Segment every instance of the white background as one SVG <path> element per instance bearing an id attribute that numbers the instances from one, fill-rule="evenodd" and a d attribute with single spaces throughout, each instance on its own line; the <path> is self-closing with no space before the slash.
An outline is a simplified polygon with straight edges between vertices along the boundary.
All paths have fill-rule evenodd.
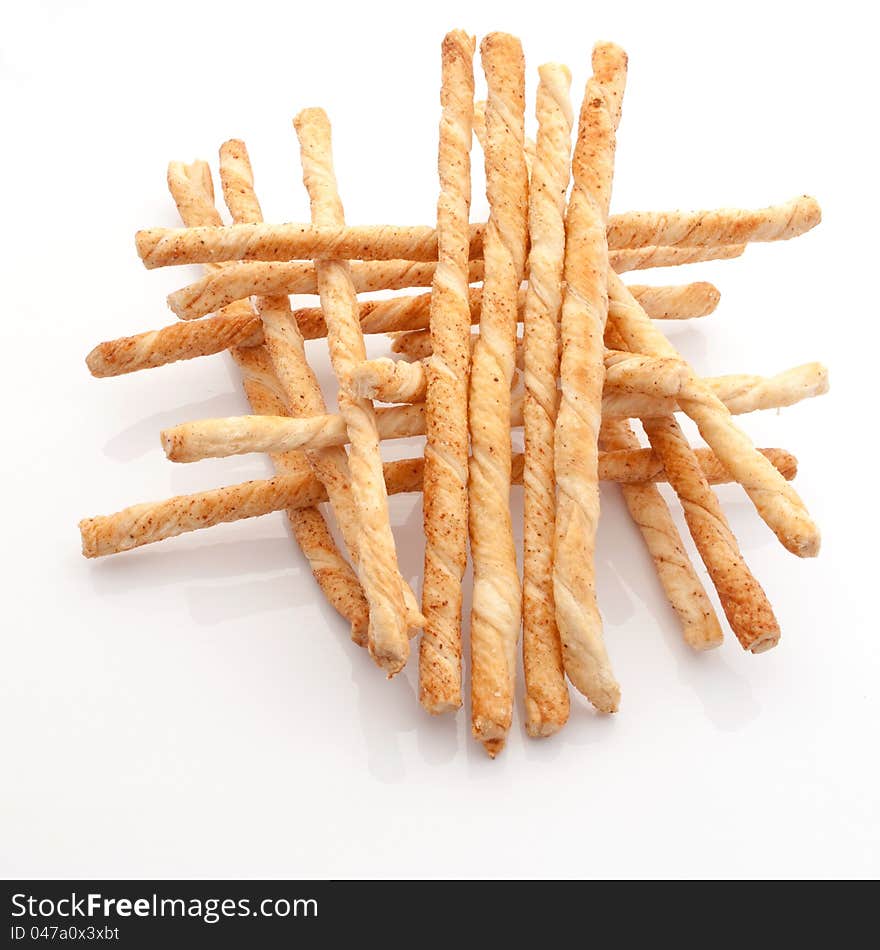
<path id="1" fill-rule="evenodd" d="M 862 5 L 629 3 L 268 4 L 21 4 L 6 14 L 0 35 L 2 96 L 3 454 L 0 871 L 9 876 L 417 877 L 426 876 L 865 876 L 880 872 L 877 810 L 876 427 L 876 64 Z M 798 488 L 825 530 L 821 557 L 801 562 L 780 547 L 736 486 L 719 491 L 743 550 L 775 605 L 784 633 L 779 649 L 758 657 L 744 654 L 732 636 L 713 655 L 694 655 L 684 646 L 641 543 L 613 490 L 604 491 L 597 578 L 610 652 L 624 691 L 621 712 L 603 720 L 576 698 L 569 726 L 551 741 L 527 740 L 518 713 L 507 750 L 493 763 L 470 738 L 467 714 L 434 721 L 417 706 L 413 667 L 390 684 L 348 638 L 343 624 L 321 600 L 280 515 L 224 527 L 96 563 L 80 557 L 77 520 L 140 501 L 266 475 L 268 465 L 256 455 L 179 467 L 164 460 L 157 433 L 173 422 L 245 411 L 234 367 L 223 356 L 116 379 L 90 379 L 82 359 L 97 341 L 173 322 L 163 296 L 195 275 L 195 269 L 146 272 L 133 251 L 134 230 L 178 221 L 163 182 L 168 159 L 211 158 L 227 136 L 247 139 L 267 220 L 307 219 L 291 117 L 302 107 L 322 104 L 334 122 L 338 178 L 350 222 L 427 223 L 434 218 L 440 39 L 453 26 L 514 31 L 524 39 L 531 96 L 538 64 L 554 58 L 571 64 L 578 101 L 594 39 L 615 39 L 630 53 L 630 75 L 619 141 L 614 210 L 766 205 L 808 191 L 821 200 L 825 220 L 817 231 L 789 244 L 754 246 L 739 260 L 638 276 L 655 283 L 713 279 L 724 294 L 716 315 L 668 331 L 701 372 L 772 372 L 816 358 L 830 364 L 832 395 L 742 421 L 758 445 L 784 445 L 800 458 Z M 413 496 L 393 500 L 393 516 L 405 573 L 417 584 L 421 566 L 421 505 Z M 476 176 L 474 218 L 486 214 L 481 177 Z"/>

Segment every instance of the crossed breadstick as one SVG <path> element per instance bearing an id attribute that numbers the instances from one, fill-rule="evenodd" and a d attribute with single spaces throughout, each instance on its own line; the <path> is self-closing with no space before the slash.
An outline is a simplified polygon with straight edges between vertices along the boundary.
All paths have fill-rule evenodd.
<path id="1" fill-rule="evenodd" d="M 426 226 L 323 227 L 300 224 L 265 224 L 254 222 L 223 227 L 155 228 L 137 232 L 136 249 L 146 267 L 239 261 L 286 261 L 319 259 L 436 261 L 438 257 L 438 231 Z M 724 209 L 694 211 L 633 212 L 608 218 L 608 247 L 614 250 L 660 247 L 701 248 L 744 245 L 749 242 L 785 240 L 800 235 L 820 222 L 819 204 L 811 196 L 801 196 L 779 205 L 756 210 Z M 471 225 L 467 237 L 470 259 L 482 258 L 485 225 Z"/>
<path id="2" fill-rule="evenodd" d="M 264 341 L 262 321 L 244 301 L 212 316 L 198 321 L 179 322 L 160 329 L 100 343 L 85 358 L 91 374 L 100 378 L 124 374 L 218 353 L 236 346 L 244 347 L 260 345 Z M 361 329 L 364 334 L 410 332 L 414 334 L 413 342 L 422 335 L 425 356 L 430 354 L 430 337 L 427 331 L 431 293 L 359 302 Z M 651 318 L 659 319 L 683 319 L 705 316 L 713 312 L 721 296 L 712 284 L 703 281 L 677 286 L 630 285 L 630 290 Z M 304 340 L 326 337 L 327 330 L 322 311 L 320 307 L 297 309 L 292 315 Z M 468 287 L 471 324 L 479 322 L 482 293 L 481 287 Z M 525 300 L 525 291 L 521 290 L 519 298 L 521 308 Z M 394 351 L 406 354 L 405 344 Z"/>
<path id="3" fill-rule="evenodd" d="M 302 466 L 296 473 L 241 483 L 153 502 L 136 504 L 113 514 L 83 519 L 79 524 L 83 556 L 90 558 L 104 557 L 173 538 L 191 532 L 284 510 L 310 508 L 328 500 L 326 489 L 308 469 Z M 599 456 L 599 480 L 630 486 L 664 481 L 668 478 L 657 454 L 650 449 L 602 452 Z M 389 495 L 422 491 L 423 461 L 421 457 L 383 463 L 385 486 Z M 714 485 L 731 482 L 731 476 L 710 449 L 697 449 L 696 456 L 707 481 Z M 780 448 L 759 449 L 788 480 L 797 476 L 797 459 Z M 524 460 L 520 453 L 512 456 L 511 485 L 521 484 Z"/>

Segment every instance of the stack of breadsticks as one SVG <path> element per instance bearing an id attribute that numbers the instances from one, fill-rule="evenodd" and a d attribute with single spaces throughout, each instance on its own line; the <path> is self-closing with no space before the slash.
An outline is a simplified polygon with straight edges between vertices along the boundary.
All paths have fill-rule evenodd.
<path id="1" fill-rule="evenodd" d="M 597 44 L 579 114 L 573 151 L 569 70 L 558 63 L 540 66 L 534 143 L 525 137 L 525 68 L 520 42 L 509 34 L 490 34 L 479 47 L 489 95 L 474 103 L 474 38 L 455 30 L 443 40 L 437 226 L 347 226 L 333 166 L 329 121 L 320 109 L 306 109 L 294 121 L 311 212 L 309 224 L 264 224 L 245 145 L 231 140 L 220 149 L 220 181 L 232 225 L 221 220 L 207 163 L 170 163 L 167 181 L 185 228 L 141 230 L 135 243 L 146 267 L 204 263 L 206 275 L 167 298 L 180 323 L 98 345 L 86 359 L 93 376 L 105 377 L 227 351 L 238 365 L 253 415 L 184 423 L 161 433 L 168 458 L 179 463 L 251 452 L 270 453 L 276 476 L 130 508 L 80 522 L 84 555 L 103 556 L 220 523 L 286 510 L 293 533 L 324 594 L 389 678 L 403 669 L 419 630 L 419 700 L 431 714 L 457 710 L 462 704 L 462 585 L 469 540 L 474 582 L 469 628 L 471 712 L 474 735 L 493 757 L 503 748 L 511 723 L 520 629 L 525 680 L 525 723 L 529 736 L 551 736 L 569 718 L 569 682 L 602 713 L 618 710 L 620 691 L 603 635 L 594 568 L 601 479 L 618 483 L 689 646 L 700 651 L 721 643 L 722 627 L 656 483 L 669 482 L 731 629 L 743 647 L 755 654 L 775 646 L 781 636 L 770 603 L 745 561 L 711 485 L 736 480 L 786 549 L 802 557 L 818 553 L 820 533 L 791 484 L 797 461 L 782 449 L 756 449 L 732 416 L 790 404 L 827 391 L 827 372 L 815 363 L 771 376 L 700 377 L 667 340 L 656 321 L 705 316 L 717 306 L 720 293 L 708 283 L 656 286 L 623 283 L 623 272 L 739 256 L 749 242 L 785 240 L 813 228 L 821 219 L 817 203 L 806 196 L 766 209 L 609 214 L 616 142 L 626 77 L 627 57 L 615 44 Z M 421 602 L 401 575 L 388 514 L 389 493 L 423 492 L 425 550 Z M 337 412 L 327 411 L 303 341 L 325 337 L 339 387 Z M 470 223 L 472 137 L 477 137 L 484 157 L 489 214 L 486 224 Z M 424 435 L 424 457 L 382 464 L 380 441 Z M 524 488 L 523 577 L 519 575 L 509 499 L 513 483 Z M 391 333 L 391 357 L 367 359 L 364 335 Z M 694 421 L 707 448 L 692 448 L 676 419 L 681 412 Z M 317 295 L 321 306 L 292 309 L 291 294 Z M 512 454 L 511 430 L 524 429 L 524 454 Z M 405 294 L 363 301 L 360 293 L 405 289 Z M 337 548 L 327 519 L 333 515 L 343 543 Z"/>

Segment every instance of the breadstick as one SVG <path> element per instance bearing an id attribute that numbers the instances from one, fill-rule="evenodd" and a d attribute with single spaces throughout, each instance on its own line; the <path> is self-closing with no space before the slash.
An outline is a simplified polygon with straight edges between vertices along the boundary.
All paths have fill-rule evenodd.
<path id="1" fill-rule="evenodd" d="M 90 558 L 107 556 L 204 528 L 287 509 L 309 508 L 328 500 L 326 491 L 318 479 L 303 467 L 297 474 L 279 476 L 172 498 L 165 501 L 135 505 L 115 514 L 84 519 L 80 522 L 83 556 Z M 662 463 L 653 451 L 640 449 L 636 451 L 614 451 L 600 454 L 599 471 L 601 480 L 632 484 L 666 479 Z M 388 494 L 420 491 L 422 487 L 423 458 L 413 458 L 384 464 L 384 477 Z M 698 449 L 695 454 L 709 483 L 730 482 L 730 476 L 710 450 Z M 782 449 L 760 449 L 788 479 L 796 476 L 797 460 Z M 523 456 L 513 455 L 511 484 L 522 483 Z M 302 421 L 285 419 L 288 423 Z"/>
<path id="2" fill-rule="evenodd" d="M 529 284 L 523 313 L 524 333 L 524 442 L 523 651 L 525 686 L 526 732 L 535 737 L 548 736 L 559 730 L 568 719 L 570 703 L 564 672 L 560 638 L 555 619 L 552 570 L 555 515 L 555 494 L 553 443 L 558 397 L 559 341 L 558 324 L 562 298 L 562 275 L 565 241 L 565 197 L 568 185 L 571 144 L 572 112 L 569 96 L 571 76 L 566 66 L 548 64 L 540 67 L 536 108 L 538 131 L 535 156 L 531 169 L 529 199 Z"/>
<path id="3" fill-rule="evenodd" d="M 305 224 L 274 224 L 248 223 L 219 228 L 205 227 L 185 229 L 155 228 L 138 231 L 135 237 L 137 253 L 148 269 L 171 265 L 241 261 L 282 261 L 326 259 L 436 261 L 438 257 L 437 231 L 428 226 L 401 226 L 321 227 Z M 472 225 L 468 235 L 470 259 L 482 258 L 483 225 Z"/>
<path id="4" fill-rule="evenodd" d="M 616 250 L 609 252 L 609 266 L 617 274 L 645 269 L 685 265 L 693 263 L 716 260 L 726 260 L 739 257 L 745 252 L 746 244 L 704 247 L 683 247 L 649 246 L 630 249 Z"/>
<path id="5" fill-rule="evenodd" d="M 503 747 L 511 723 L 516 654 L 521 615 L 521 596 L 509 504 L 511 449 L 509 432 L 510 390 L 514 372 L 517 313 L 516 300 L 525 265 L 528 180 L 523 154 L 524 100 L 524 62 L 520 41 L 504 33 L 488 34 L 481 43 L 481 56 L 488 86 L 485 158 L 486 186 L 490 215 L 484 238 L 485 276 L 479 338 L 473 352 L 469 400 L 469 425 L 472 449 L 469 476 L 469 527 L 474 577 L 471 619 L 472 727 L 474 735 L 493 758 Z"/>
<path id="6" fill-rule="evenodd" d="M 211 274 L 168 295 L 169 308 L 182 320 L 194 319 L 221 309 L 235 300 L 254 295 L 273 296 L 281 294 L 317 294 L 314 264 L 306 262 L 240 262 L 229 264 L 222 273 Z M 609 266 L 618 273 L 643 269 L 738 257 L 745 251 L 745 245 L 702 247 L 646 247 L 610 251 Z M 431 285 L 436 264 L 432 262 L 416 262 L 392 260 L 357 262 L 351 265 L 351 275 L 357 293 Z M 483 280 L 483 265 L 481 261 L 471 261 L 469 267 L 469 283 Z"/>
<path id="7" fill-rule="evenodd" d="M 224 457 L 251 452 L 313 451 L 347 444 L 348 436 L 344 418 L 336 414 L 318 414 L 300 418 L 257 416 L 245 416 L 202 420 L 176 426 L 161 432 L 162 443 L 168 459 L 175 462 L 193 462 L 208 458 Z M 425 434 L 425 404 L 419 404 L 377 408 L 376 417 L 379 438 L 383 440 L 412 437 Z"/>
<path id="8" fill-rule="evenodd" d="M 233 346 L 256 346 L 263 342 L 262 322 L 247 301 L 239 301 L 214 316 L 197 321 L 178 323 L 156 330 L 100 343 L 86 356 L 86 363 L 92 375 L 99 378 L 115 376 L 217 353 Z M 630 290 L 651 318 L 658 319 L 682 319 L 707 315 L 714 310 L 721 295 L 711 283 L 700 282 L 676 286 L 631 286 Z M 430 293 L 359 302 L 362 333 L 410 332 L 422 335 L 429 345 L 430 336 L 427 329 Z M 326 326 L 321 308 L 296 309 L 294 316 L 304 340 L 326 337 Z M 468 294 L 472 323 L 479 322 L 481 287 L 471 287 Z M 402 335 L 392 349 L 407 356 L 406 338 Z M 519 302 L 524 303 L 525 291 L 521 289 Z"/>
<path id="9" fill-rule="evenodd" d="M 745 489 L 761 516 L 787 549 L 800 556 L 816 556 L 820 543 L 819 531 L 798 495 L 754 449 L 748 437 L 736 427 L 727 408 L 697 377 L 691 376 L 689 384 L 679 397 L 682 408 L 696 423 L 702 436 Z M 609 291 L 613 304 L 616 327 L 629 349 L 656 356 L 677 357 L 677 351 L 651 323 L 620 279 L 612 273 L 609 277 Z"/>
<path id="10" fill-rule="evenodd" d="M 615 373 L 607 390 L 603 390 L 603 413 L 617 417 L 641 417 L 679 411 L 677 397 L 688 390 L 690 377 L 682 378 L 680 365 L 651 362 L 653 358 L 634 362 L 628 379 L 619 372 Z M 763 408 L 778 408 L 827 391 L 827 371 L 820 364 L 814 363 L 798 367 L 772 378 L 736 375 L 703 381 L 724 402 L 730 401 L 730 411 L 734 414 L 741 414 Z M 424 402 L 427 383 L 424 361 L 409 362 L 381 358 L 360 363 L 352 373 L 352 387 L 364 397 L 389 402 Z M 647 368 L 673 370 L 655 378 L 639 372 L 639 362 Z M 516 345 L 516 365 L 521 368 L 524 358 L 519 340 Z M 627 393 L 641 397 L 634 401 L 627 398 Z M 619 384 L 628 384 L 625 390 Z M 471 340 L 476 346 L 476 336 Z"/>
<path id="11" fill-rule="evenodd" d="M 770 409 L 787 407 L 805 399 L 821 395 L 828 391 L 828 371 L 821 363 L 810 363 L 787 370 L 772 377 L 737 375 L 703 378 L 701 382 L 735 415 Z M 603 394 L 603 418 L 646 418 L 669 415 L 682 410 L 676 399 L 623 393 L 606 388 Z"/>
<path id="12" fill-rule="evenodd" d="M 348 436 L 344 419 L 335 413 L 293 419 L 288 416 L 245 416 L 202 420 L 176 426 L 162 432 L 162 442 L 169 459 L 176 462 L 192 462 L 213 457 L 223 457 L 252 452 L 275 452 L 308 451 L 347 444 Z M 375 410 L 379 439 L 388 440 L 416 437 L 425 434 L 425 405 L 419 404 L 384 407 Z M 644 398 L 647 418 L 668 415 L 667 406 L 677 407 L 673 400 L 625 395 L 618 400 L 620 407 L 616 413 L 602 417 L 605 422 L 630 417 L 626 412 L 627 400 Z M 515 428 L 523 425 L 523 396 L 518 393 L 511 398 L 510 427 Z M 654 480 L 652 476 L 633 480 Z"/>
<path id="13" fill-rule="evenodd" d="M 467 230 L 471 196 L 470 159 L 474 85 L 473 66 L 474 38 L 459 30 L 447 33 L 442 45 L 441 119 L 439 129 L 438 168 L 440 191 L 437 207 L 437 244 L 438 264 L 432 287 L 430 326 L 433 354 L 426 364 L 426 433 L 423 507 L 425 543 L 422 607 L 426 621 L 419 651 L 419 698 L 423 707 L 433 715 L 456 709 L 461 705 L 461 636 L 462 582 L 467 556 L 468 393 L 471 315 L 468 294 Z"/>
<path id="14" fill-rule="evenodd" d="M 160 502 L 138 504 L 111 515 L 83 519 L 80 523 L 83 555 L 89 559 L 122 552 L 200 529 L 283 510 L 301 510 L 312 508 L 328 500 L 326 489 L 307 467 L 302 466 L 298 471 L 266 480 L 257 480 L 188 495 L 179 496 Z M 390 493 L 418 491 L 421 487 L 422 459 L 408 459 L 384 464 L 384 475 Z"/>
<path id="15" fill-rule="evenodd" d="M 437 261 L 437 231 L 427 226 L 375 226 L 324 228 L 303 224 L 272 224 L 252 223 L 228 227 L 154 228 L 136 232 L 136 249 L 146 267 L 238 261 L 284 261 L 321 259 Z M 820 223 L 822 213 L 814 197 L 800 196 L 782 204 L 756 210 L 726 208 L 700 211 L 632 212 L 611 217 L 608 222 L 608 246 L 614 250 L 652 246 L 711 247 L 786 240 L 801 235 Z M 475 260 L 481 258 L 484 226 L 476 223 L 469 228 L 469 257 Z M 531 171 L 535 145 L 525 153 Z"/>
<path id="16" fill-rule="evenodd" d="M 314 294 L 319 292 L 314 263 L 298 262 L 245 262 L 228 264 L 222 271 L 210 274 L 167 296 L 169 308 L 181 319 L 194 319 L 219 310 L 235 300 L 255 295 L 276 296 L 283 294 Z M 407 261 L 371 261 L 351 264 L 351 278 L 356 292 L 366 292 L 431 285 L 436 263 L 415 263 Z M 469 282 L 482 280 L 483 263 L 476 260 L 469 265 Z"/>
<path id="17" fill-rule="evenodd" d="M 481 100 L 474 103 L 474 134 L 485 154 L 486 147 L 486 123 L 485 119 L 486 101 Z M 530 179 L 536 152 L 536 142 L 525 135 L 523 142 L 523 152 L 527 173 Z"/>
<path id="18" fill-rule="evenodd" d="M 787 240 L 805 233 L 820 223 L 821 211 L 815 199 L 808 196 L 800 196 L 783 204 L 758 210 L 721 209 L 709 211 L 681 212 L 639 212 L 619 215 L 609 220 L 608 231 L 609 246 L 617 248 L 631 248 L 647 246 L 680 246 L 697 247 L 738 245 L 747 243 Z"/>
<path id="19" fill-rule="evenodd" d="M 357 641 L 363 638 L 367 623 L 367 605 L 361 588 L 350 566 L 339 553 L 321 513 L 315 508 L 289 509 L 288 519 L 297 541 L 308 561 L 315 577 L 331 604 L 350 622 L 352 638 Z M 210 171 L 206 163 L 197 162 L 190 166 L 171 162 L 168 171 L 168 185 L 183 220 L 188 225 L 219 224 L 221 220 L 214 206 Z M 233 348 L 232 354 L 244 374 L 244 388 L 255 413 L 277 415 L 287 411 L 277 389 L 277 383 L 264 350 L 258 347 L 246 349 Z M 299 455 L 285 454 L 272 456 L 273 465 L 280 474 L 296 474 L 304 468 L 305 460 Z"/>
<path id="20" fill-rule="evenodd" d="M 706 650 L 720 645 L 723 635 L 716 615 L 703 586 L 690 561 L 668 507 L 658 489 L 646 482 L 621 485 L 621 491 L 631 517 L 639 529 L 654 563 L 656 572 L 669 602 L 679 617 L 685 642 L 695 650 Z M 600 432 L 600 444 L 606 451 L 632 451 L 639 449 L 639 441 L 626 420 L 604 420 Z"/>
<path id="21" fill-rule="evenodd" d="M 720 300 L 720 293 L 714 285 L 708 282 L 701 281 L 683 285 L 663 286 L 629 285 L 630 291 L 651 318 L 676 320 L 703 317 L 713 313 Z"/>
<path id="22" fill-rule="evenodd" d="M 608 307 L 606 284 L 608 253 L 605 231 L 613 171 L 615 140 L 611 114 L 601 86 L 591 77 L 585 90 L 572 166 L 572 190 L 567 211 L 564 274 L 566 284 L 560 324 L 562 346 L 560 364 L 561 394 L 555 432 L 555 466 L 558 492 L 554 548 L 553 580 L 556 617 L 561 639 L 565 672 L 574 685 L 598 710 L 608 713 L 618 711 L 620 693 L 603 640 L 601 619 L 595 595 L 594 545 L 599 515 L 598 446 L 604 373 L 604 333 Z M 621 50 L 619 70 L 626 70 L 626 59 Z"/>
<path id="23" fill-rule="evenodd" d="M 353 491 L 361 529 L 358 546 L 361 583 L 370 605 L 368 648 L 373 659 L 391 678 L 404 667 L 409 654 L 403 580 L 398 569 L 396 552 L 390 524 L 374 408 L 369 401 L 352 397 L 345 387 L 353 366 L 365 358 L 364 340 L 360 328 L 355 290 L 348 264 L 336 261 L 319 261 L 314 266 L 328 330 L 328 345 L 333 368 L 340 382 L 339 407 L 347 427 L 351 444 L 349 461 Z M 344 218 L 333 169 L 330 124 L 322 109 L 308 109 L 299 113 L 294 122 L 300 146 L 304 183 L 309 195 L 313 224 L 342 226 Z"/>

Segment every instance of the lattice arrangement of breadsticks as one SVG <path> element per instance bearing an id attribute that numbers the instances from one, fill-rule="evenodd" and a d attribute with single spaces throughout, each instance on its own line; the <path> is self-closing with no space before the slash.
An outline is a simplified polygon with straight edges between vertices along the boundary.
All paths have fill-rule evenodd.
<path id="1" fill-rule="evenodd" d="M 276 476 L 134 507 L 80 522 L 84 555 L 97 558 L 225 522 L 282 510 L 324 596 L 350 624 L 352 637 L 391 678 L 408 663 L 411 637 L 419 632 L 419 697 L 430 714 L 457 710 L 462 704 L 462 585 L 469 539 L 474 581 L 469 630 L 472 729 L 491 757 L 502 749 L 511 726 L 520 629 L 525 680 L 525 726 L 532 737 L 553 735 L 570 717 L 569 682 L 603 714 L 617 711 L 621 693 L 604 640 L 595 587 L 594 552 L 601 480 L 617 482 L 689 646 L 701 651 L 721 644 L 722 628 L 656 483 L 667 481 L 683 506 L 685 520 L 731 629 L 743 648 L 757 654 L 778 644 L 780 632 L 771 604 L 747 565 L 711 485 L 738 481 L 785 548 L 801 557 L 817 555 L 820 533 L 792 486 L 797 461 L 783 449 L 756 449 L 732 416 L 793 403 L 827 391 L 827 371 L 816 362 L 766 378 L 749 375 L 700 378 L 657 327 L 660 320 L 702 317 L 716 309 L 720 292 L 707 282 L 662 287 L 623 283 L 622 272 L 739 256 L 749 242 L 785 240 L 807 232 L 821 220 L 817 202 L 806 196 L 756 211 L 644 212 L 609 215 L 616 138 L 627 71 L 627 55 L 612 43 L 597 44 L 580 110 L 573 152 L 569 70 L 558 63 L 539 67 L 536 141 L 524 137 L 525 69 L 521 42 L 506 33 L 489 34 L 479 47 L 489 95 L 484 103 L 474 103 L 474 38 L 455 30 L 443 39 L 437 226 L 347 226 L 333 166 L 330 125 L 322 109 L 305 109 L 294 121 L 311 212 L 310 224 L 264 224 L 245 143 L 233 139 L 220 147 L 221 190 L 234 224 L 225 226 L 215 206 L 210 167 L 204 162 L 169 164 L 168 185 L 185 227 L 139 231 L 136 250 L 147 267 L 204 263 L 206 276 L 167 298 L 179 324 L 98 345 L 86 359 L 93 376 L 108 377 L 227 351 L 237 363 L 253 415 L 184 423 L 161 433 L 168 458 L 179 463 L 252 452 L 269 453 Z M 401 576 L 388 511 L 389 493 L 423 494 L 425 553 L 421 602 Z M 327 411 L 303 341 L 324 338 L 339 386 L 337 412 Z M 485 164 L 489 221 L 471 224 L 471 138 L 478 138 Z M 380 441 L 425 435 L 423 457 L 382 464 Z M 512 484 L 524 486 L 523 578 L 518 572 L 509 497 Z M 392 334 L 391 357 L 367 360 L 364 334 Z M 708 448 L 692 448 L 675 418 L 681 412 L 693 420 Z M 419 288 L 431 291 L 359 302 L 361 292 Z M 318 295 L 320 307 L 293 310 L 290 294 Z M 524 454 L 512 454 L 511 430 L 524 428 Z M 332 514 L 344 543 L 340 551 L 327 524 Z"/>

